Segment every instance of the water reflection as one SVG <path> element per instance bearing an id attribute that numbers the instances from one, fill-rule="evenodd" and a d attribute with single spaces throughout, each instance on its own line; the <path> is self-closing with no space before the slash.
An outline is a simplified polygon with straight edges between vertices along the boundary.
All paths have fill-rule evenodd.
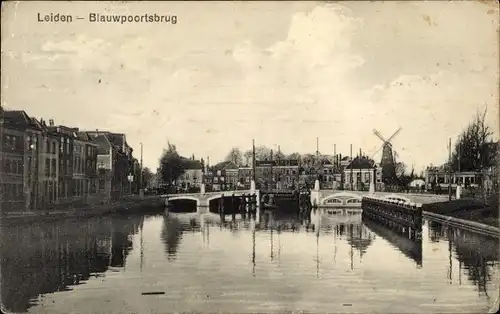
<path id="1" fill-rule="evenodd" d="M 182 224 L 178 219 L 171 215 L 164 218 L 164 223 L 162 227 L 161 237 L 165 245 L 165 251 L 168 257 L 168 260 L 172 260 L 176 258 L 176 254 L 180 243 L 182 238 L 182 234 L 184 230 L 187 230 L 189 225 Z"/>
<path id="2" fill-rule="evenodd" d="M 458 260 L 459 264 L 460 277 L 463 269 L 468 278 L 477 288 L 479 293 L 489 297 L 488 292 L 487 283 L 492 280 L 491 272 L 493 267 L 497 265 L 499 249 L 498 246 L 498 240 L 456 228 L 450 227 L 437 222 L 429 222 L 429 237 L 432 242 L 448 241 L 449 260 L 448 276 L 451 282 L 453 268 L 454 254 Z"/>
<path id="3" fill-rule="evenodd" d="M 137 232 L 143 217 L 138 216 L 127 219 L 108 218 L 92 219 L 83 221 L 71 220 L 39 224 L 10 226 L 2 226 L 1 249 L 1 291 L 2 303 L 9 312 L 24 312 L 31 306 L 37 304 L 35 299 L 37 295 L 70 290 L 72 286 L 84 283 L 91 277 L 98 277 L 110 267 L 124 267 L 126 258 L 132 247 L 128 236 Z"/>
<path id="4" fill-rule="evenodd" d="M 377 235 L 387 241 L 396 248 L 407 257 L 414 261 L 418 267 L 422 267 L 423 260 L 422 245 L 422 240 L 413 240 L 403 236 L 395 232 L 376 222 L 364 217 L 363 220 L 363 224 L 373 231 Z"/>
<path id="5" fill-rule="evenodd" d="M 117 312 L 160 312 L 167 307 L 172 312 L 220 312 L 267 312 L 272 305 L 272 312 L 302 311 L 317 312 L 414 312 L 414 308 L 421 312 L 481 312 L 493 302 L 492 285 L 498 284 L 497 267 L 498 241 L 429 222 L 424 223 L 422 242 L 417 243 L 357 214 L 330 215 L 318 210 L 302 221 L 287 213 L 279 212 L 263 215 L 260 220 L 244 219 L 238 215 L 233 219 L 221 223 L 219 215 L 190 213 L 146 218 L 136 217 L 129 220 L 120 217 L 19 228 L 11 227 L 2 241 L 2 272 L 10 276 L 2 276 L 2 297 L 9 310 L 21 312 L 29 306 L 30 299 L 37 307 L 33 311 L 52 312 L 62 306 L 61 313 L 70 312 L 76 308 L 82 312 L 91 312 L 96 308 Z M 89 280 L 88 289 L 75 289 L 70 293 L 52 293 Z M 165 296 L 147 299 L 141 295 L 145 291 L 166 291 Z M 95 279 L 91 276 L 102 276 L 106 271 L 107 280 Z M 91 308 L 77 308 L 88 304 Z"/>

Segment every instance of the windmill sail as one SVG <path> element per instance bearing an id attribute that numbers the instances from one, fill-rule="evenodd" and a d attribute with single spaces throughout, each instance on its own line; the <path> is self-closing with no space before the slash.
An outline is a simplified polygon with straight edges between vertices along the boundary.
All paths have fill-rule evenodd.
<path id="1" fill-rule="evenodd" d="M 392 144 L 389 142 L 397 135 L 398 135 L 402 128 L 399 128 L 395 133 L 386 140 L 378 131 L 374 129 L 374 133 L 377 137 L 383 141 L 382 152 L 382 156 L 380 164 L 382 169 L 382 180 L 385 184 L 392 185 L 397 184 L 398 180 L 396 172 L 395 161 L 395 157 L 397 157 L 395 151 L 393 152 Z"/>

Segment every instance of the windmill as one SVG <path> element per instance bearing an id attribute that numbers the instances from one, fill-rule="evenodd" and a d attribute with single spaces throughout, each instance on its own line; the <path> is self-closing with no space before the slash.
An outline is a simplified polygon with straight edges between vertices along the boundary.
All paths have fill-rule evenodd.
<path id="1" fill-rule="evenodd" d="M 392 136 L 390 136 L 387 140 L 375 129 L 373 129 L 374 134 L 380 139 L 382 140 L 383 144 L 377 151 L 376 154 L 383 148 L 382 155 L 380 164 L 382 169 L 382 181 L 387 184 L 396 184 L 398 179 L 396 173 L 395 160 L 397 156 L 395 150 L 394 153 L 392 145 L 391 140 L 393 140 L 395 136 L 399 134 L 402 128 L 400 128 L 394 132 Z"/>

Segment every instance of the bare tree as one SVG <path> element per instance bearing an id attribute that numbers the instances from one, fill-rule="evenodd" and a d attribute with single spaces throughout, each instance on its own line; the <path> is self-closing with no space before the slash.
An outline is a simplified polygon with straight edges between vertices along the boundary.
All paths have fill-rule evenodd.
<path id="1" fill-rule="evenodd" d="M 475 118 L 470 123 L 464 131 L 460 134 L 455 146 L 452 156 L 452 168 L 456 171 L 479 171 L 484 168 L 492 165 L 496 156 L 495 152 L 490 152 L 491 148 L 491 137 L 492 133 L 489 127 L 485 122 L 485 118 L 487 111 L 485 110 L 482 114 L 478 112 Z"/>
<path id="2" fill-rule="evenodd" d="M 232 148 L 228 154 L 225 159 L 225 161 L 230 161 L 234 163 L 238 166 L 241 166 L 243 163 L 243 155 L 240 149 L 238 148 Z"/>

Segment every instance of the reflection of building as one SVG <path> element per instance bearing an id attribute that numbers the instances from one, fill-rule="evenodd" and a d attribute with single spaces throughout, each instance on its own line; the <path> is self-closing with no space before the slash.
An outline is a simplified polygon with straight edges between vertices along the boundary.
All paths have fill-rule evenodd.
<path id="1" fill-rule="evenodd" d="M 114 258 L 115 265 L 124 265 L 124 261 L 130 250 L 130 243 L 127 236 L 138 231 L 130 226 L 139 219 L 129 217 L 123 220 L 113 220 L 113 228 L 110 228 L 110 219 L 86 220 L 63 220 L 48 224 L 24 224 L 13 226 L 4 226 L 0 245 L 2 256 L 0 260 L 2 274 L 10 274 L 2 277 L 1 288 L 2 304 L 7 310 L 16 313 L 28 312 L 32 300 L 42 294 L 67 290 L 69 286 L 76 285 L 87 281 L 90 277 L 99 275 L 107 270 L 112 259 L 113 245 L 117 254 Z M 111 229 L 115 230 L 112 244 L 110 238 L 111 232 L 102 232 Z"/>
<path id="2" fill-rule="evenodd" d="M 349 232 L 347 234 L 347 241 L 354 249 L 358 250 L 361 258 L 366 252 L 368 247 L 372 244 L 373 236 L 369 230 L 364 226 L 360 224 L 348 225 Z"/>

